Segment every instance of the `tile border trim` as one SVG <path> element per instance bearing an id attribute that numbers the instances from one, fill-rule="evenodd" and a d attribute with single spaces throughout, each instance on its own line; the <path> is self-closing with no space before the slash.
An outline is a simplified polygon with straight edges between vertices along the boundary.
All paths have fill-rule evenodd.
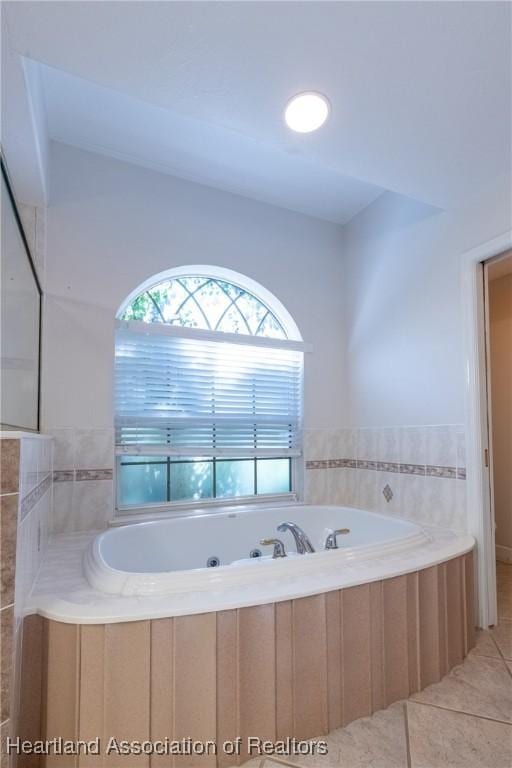
<path id="1" fill-rule="evenodd" d="M 323 459 L 319 460 L 306 460 L 306 470 L 342 468 L 349 468 L 379 471 L 389 473 L 397 473 L 410 475 L 425 476 L 449 479 L 466 479 L 466 469 L 461 467 L 413 464 L 409 463 L 375 461 L 371 460 L 347 459 Z"/>
<path id="2" fill-rule="evenodd" d="M 52 476 L 50 472 L 21 500 L 20 507 L 20 511 L 21 521 L 26 516 L 51 487 L 52 481 Z"/>
<path id="3" fill-rule="evenodd" d="M 113 469 L 78 469 L 74 470 L 55 470 L 53 473 L 53 481 L 57 483 L 69 481 L 88 481 L 109 480 L 113 480 Z"/>

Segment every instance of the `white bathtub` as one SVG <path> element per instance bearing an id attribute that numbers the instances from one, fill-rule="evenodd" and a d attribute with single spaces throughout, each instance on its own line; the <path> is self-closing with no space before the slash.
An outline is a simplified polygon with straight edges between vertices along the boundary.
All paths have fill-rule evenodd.
<path id="1" fill-rule="evenodd" d="M 427 545 L 430 537 L 415 523 L 353 508 L 330 506 L 287 505 L 278 507 L 228 510 L 116 527 L 98 535 L 87 549 L 84 558 L 85 575 L 91 586 L 104 593 L 129 596 L 162 595 L 258 585 L 281 578 L 299 578 L 308 574 L 334 572 L 342 574 L 344 566 L 357 561 L 372 560 Z M 282 521 L 293 521 L 304 530 L 316 550 L 314 554 L 297 555 L 293 538 L 289 532 L 279 533 L 276 528 Z M 265 547 L 260 544 L 262 538 L 279 538 L 284 542 L 288 554 L 286 558 L 272 559 L 272 547 Z M 349 528 L 351 533 L 338 537 L 339 550 L 324 550 L 327 534 L 338 528 Z M 207 568 L 207 560 L 213 557 L 218 558 L 221 565 Z M 251 559 L 250 552 L 256 549 L 262 550 L 263 556 Z"/>

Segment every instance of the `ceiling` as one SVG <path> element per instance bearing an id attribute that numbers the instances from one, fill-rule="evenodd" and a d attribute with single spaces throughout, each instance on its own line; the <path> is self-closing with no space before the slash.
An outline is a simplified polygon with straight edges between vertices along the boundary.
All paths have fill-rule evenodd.
<path id="1" fill-rule="evenodd" d="M 10 46 L 16 54 L 29 59 L 28 81 L 43 94 L 49 137 L 342 224 L 388 189 L 441 208 L 455 207 L 511 169 L 511 4 L 504 2 L 79 2 L 4 2 Z M 313 134 L 292 134 L 281 119 L 285 102 L 300 90 L 319 90 L 329 97 L 333 111 L 327 124 Z"/>

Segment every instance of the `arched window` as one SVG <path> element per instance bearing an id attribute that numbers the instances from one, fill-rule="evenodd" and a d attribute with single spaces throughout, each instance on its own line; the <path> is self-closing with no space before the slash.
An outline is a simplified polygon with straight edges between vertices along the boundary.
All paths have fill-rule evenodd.
<path id="1" fill-rule="evenodd" d="M 129 304 L 122 316 L 124 320 L 136 320 L 148 323 L 159 323 L 222 332 L 243 334 L 271 338 L 286 339 L 287 335 L 282 325 L 273 312 L 257 297 L 235 284 L 223 280 L 198 276 L 183 276 L 161 282 L 142 292 Z"/>
<path id="2" fill-rule="evenodd" d="M 159 504 L 164 508 L 196 502 L 261 497 L 288 497 L 294 495 L 295 460 L 301 453 L 303 351 L 297 327 L 280 302 L 260 286 L 238 274 L 209 268 L 191 268 L 156 276 L 130 295 L 119 310 L 116 333 L 116 399 L 117 507 L 122 511 Z"/>

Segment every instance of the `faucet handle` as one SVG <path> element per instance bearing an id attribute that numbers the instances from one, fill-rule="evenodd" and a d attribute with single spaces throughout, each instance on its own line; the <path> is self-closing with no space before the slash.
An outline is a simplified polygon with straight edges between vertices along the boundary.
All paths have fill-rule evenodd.
<path id="1" fill-rule="evenodd" d="M 350 529 L 346 528 L 342 528 L 340 529 L 335 529 L 327 536 L 325 544 L 325 549 L 334 549 L 338 548 L 337 539 L 337 535 L 345 535 L 350 533 Z"/>
<path id="2" fill-rule="evenodd" d="M 261 540 L 260 539 L 260 544 L 264 546 L 274 545 L 273 553 L 272 558 L 278 558 L 287 557 L 284 544 L 280 539 L 270 538 L 266 538 Z"/>

